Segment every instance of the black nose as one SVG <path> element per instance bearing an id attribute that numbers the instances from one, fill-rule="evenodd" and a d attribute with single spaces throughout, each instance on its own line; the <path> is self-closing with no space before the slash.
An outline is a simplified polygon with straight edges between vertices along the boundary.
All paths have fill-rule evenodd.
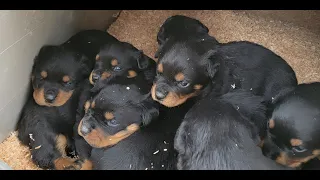
<path id="1" fill-rule="evenodd" d="M 168 94 L 168 91 L 163 90 L 159 89 L 157 89 L 155 93 L 157 99 L 160 100 L 164 99 Z"/>
<path id="2" fill-rule="evenodd" d="M 95 82 L 100 79 L 100 75 L 94 73 L 92 76 L 92 81 Z"/>
<path id="3" fill-rule="evenodd" d="M 91 131 L 92 130 L 91 127 L 87 126 L 88 125 L 83 124 L 80 130 L 81 134 L 85 135 L 84 136 L 88 135 Z"/>
<path id="4" fill-rule="evenodd" d="M 46 90 L 45 97 L 46 102 L 52 103 L 55 99 L 57 96 L 57 95 L 56 91 L 52 90 L 48 90 L 47 92 Z"/>

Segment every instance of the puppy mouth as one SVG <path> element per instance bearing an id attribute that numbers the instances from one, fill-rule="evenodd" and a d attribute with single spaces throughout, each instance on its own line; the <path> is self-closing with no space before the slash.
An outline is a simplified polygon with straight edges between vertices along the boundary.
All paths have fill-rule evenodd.
<path id="1" fill-rule="evenodd" d="M 82 131 L 80 130 L 83 124 L 82 123 L 82 119 L 78 127 L 78 134 L 84 138 L 89 145 L 95 148 L 102 148 L 109 147 L 115 145 L 121 141 L 128 137 L 140 128 L 139 127 L 137 124 L 133 124 L 129 125 L 126 129 L 120 131 L 113 135 L 106 133 L 101 129 L 100 128 L 92 129 L 88 134 L 84 135 L 80 132 Z"/>
<path id="2" fill-rule="evenodd" d="M 171 92 L 166 93 L 165 97 L 158 99 L 156 93 L 156 84 L 153 84 L 152 88 L 151 89 L 151 95 L 153 100 L 158 102 L 163 105 L 170 108 L 172 107 L 176 107 L 184 103 L 190 98 L 196 95 L 196 92 L 185 95 L 179 95 L 175 93 Z"/>
<path id="3" fill-rule="evenodd" d="M 94 70 L 93 70 L 90 75 L 89 78 L 89 82 L 93 85 L 97 83 L 98 81 L 103 80 L 104 80 L 108 79 L 111 75 L 111 73 L 109 72 L 104 71 L 106 72 L 104 72 L 100 75 L 94 72 Z"/>
<path id="4" fill-rule="evenodd" d="M 63 105 L 70 99 L 73 94 L 73 91 L 75 90 L 67 91 L 66 91 L 59 89 L 57 94 L 55 98 L 51 100 L 47 100 L 45 97 L 44 89 L 42 88 L 35 88 L 33 92 L 33 97 L 36 103 L 41 106 L 54 107 L 58 107 Z"/>

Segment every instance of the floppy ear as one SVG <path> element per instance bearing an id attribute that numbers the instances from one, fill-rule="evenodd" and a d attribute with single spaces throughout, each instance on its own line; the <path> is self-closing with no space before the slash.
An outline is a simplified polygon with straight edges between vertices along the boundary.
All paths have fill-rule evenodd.
<path id="1" fill-rule="evenodd" d="M 219 69 L 221 65 L 219 58 L 217 58 L 215 54 L 216 52 L 215 50 L 211 50 L 209 51 L 203 56 L 202 61 L 204 61 L 204 64 L 206 64 L 206 70 L 208 74 L 208 75 L 211 79 L 214 78 L 214 77 L 219 70 Z"/>
<path id="2" fill-rule="evenodd" d="M 51 54 L 55 52 L 57 52 L 55 51 L 59 48 L 57 46 L 53 45 L 45 45 L 41 47 L 38 53 L 35 57 L 34 59 L 34 63 L 36 63 L 40 60 L 42 56 L 46 56 L 47 54 Z"/>
<path id="3" fill-rule="evenodd" d="M 140 70 L 141 68 L 142 70 L 148 68 L 150 63 L 149 61 L 152 59 L 147 56 L 143 54 L 143 51 L 139 51 L 139 54 L 137 60 L 137 64 Z"/>
<path id="4" fill-rule="evenodd" d="M 149 99 L 149 98 L 144 101 L 143 101 L 141 105 L 142 109 L 142 125 L 145 126 L 152 122 L 154 120 L 158 118 L 159 116 L 159 107 L 158 103 L 157 103 L 152 100 Z"/>
<path id="5" fill-rule="evenodd" d="M 89 76 L 93 68 L 94 62 L 89 59 L 88 57 L 83 54 L 77 54 L 77 55 L 79 59 L 81 70 L 83 76 Z"/>
<path id="6" fill-rule="evenodd" d="M 209 31 L 208 27 L 206 26 L 198 20 L 197 19 L 199 26 L 200 26 L 198 30 L 199 32 L 208 33 Z"/>

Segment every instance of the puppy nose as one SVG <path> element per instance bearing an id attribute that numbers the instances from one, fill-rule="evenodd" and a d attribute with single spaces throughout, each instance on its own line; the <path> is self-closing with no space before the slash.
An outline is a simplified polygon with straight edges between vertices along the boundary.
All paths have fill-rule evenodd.
<path id="1" fill-rule="evenodd" d="M 164 99 L 168 94 L 168 91 L 162 90 L 156 90 L 155 94 L 157 99 L 160 100 Z"/>
<path id="2" fill-rule="evenodd" d="M 88 135 L 91 131 L 91 128 L 87 127 L 89 126 L 83 125 L 82 126 L 80 130 L 81 134 L 85 135 L 84 136 Z"/>
<path id="3" fill-rule="evenodd" d="M 100 75 L 94 73 L 92 76 L 92 81 L 95 82 L 100 79 Z"/>
<path id="4" fill-rule="evenodd" d="M 47 92 L 46 90 L 45 96 L 45 100 L 50 103 L 54 101 L 57 96 L 57 93 L 53 90 L 48 90 Z"/>

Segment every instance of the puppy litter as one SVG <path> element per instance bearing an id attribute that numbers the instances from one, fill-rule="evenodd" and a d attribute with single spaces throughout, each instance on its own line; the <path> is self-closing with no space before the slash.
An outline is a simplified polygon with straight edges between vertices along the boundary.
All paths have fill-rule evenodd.
<path id="1" fill-rule="evenodd" d="M 231 86 L 234 90 L 236 86 L 237 85 L 233 84 Z"/>
<path id="2" fill-rule="evenodd" d="M 33 139 L 33 134 L 29 134 L 30 139 L 33 141 L 35 141 L 35 139 Z"/>
<path id="3" fill-rule="evenodd" d="M 41 148 L 41 145 L 38 146 L 34 148 L 36 150 Z"/>

